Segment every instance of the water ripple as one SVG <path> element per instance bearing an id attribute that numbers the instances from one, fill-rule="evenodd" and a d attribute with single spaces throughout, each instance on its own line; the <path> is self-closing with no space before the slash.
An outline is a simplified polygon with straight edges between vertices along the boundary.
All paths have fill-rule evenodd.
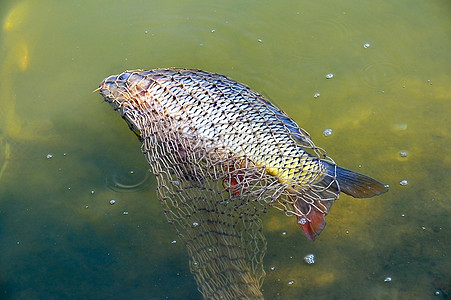
<path id="1" fill-rule="evenodd" d="M 365 85 L 372 88 L 376 88 L 383 89 L 390 86 L 394 85 L 400 82 L 403 76 L 403 70 L 401 65 L 392 62 L 386 61 L 381 61 L 379 62 L 371 63 L 364 66 L 361 71 L 362 73 L 361 79 Z"/>
<path id="2" fill-rule="evenodd" d="M 312 38 L 318 38 L 320 37 L 324 39 L 343 40 L 349 40 L 351 36 L 351 31 L 348 24 L 337 18 L 324 18 L 322 19 L 318 19 L 307 23 L 306 25 L 305 32 L 309 32 Z"/>
<path id="3" fill-rule="evenodd" d="M 137 164 L 130 164 L 119 167 L 118 169 L 110 171 L 106 178 L 107 187 L 115 191 L 120 192 L 135 192 L 144 189 L 150 185 L 150 174 L 148 168 Z"/>

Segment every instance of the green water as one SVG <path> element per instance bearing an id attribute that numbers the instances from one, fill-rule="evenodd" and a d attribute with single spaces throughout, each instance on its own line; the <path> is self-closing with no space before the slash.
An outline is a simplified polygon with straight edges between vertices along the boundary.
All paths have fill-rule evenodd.
<path id="1" fill-rule="evenodd" d="M 451 295 L 450 183 L 451 41 L 451 5 L 449 1 L 174 1 L 55 1 L 6 1 L 0 2 L 0 299 L 200 299 L 195 283 L 188 270 L 187 257 L 173 230 L 166 222 L 155 194 L 155 181 L 152 175 L 138 188 L 112 188 L 115 182 L 134 185 L 129 169 L 138 177 L 146 166 L 137 140 L 117 114 L 93 91 L 104 77 L 132 68 L 181 67 L 198 68 L 225 74 L 267 96 L 310 133 L 314 141 L 342 166 L 368 174 L 390 185 L 390 192 L 377 198 L 356 200 L 343 195 L 332 208 L 326 229 L 315 242 L 308 241 L 292 219 L 273 209 L 262 217 L 269 248 L 265 257 L 266 278 L 263 288 L 266 299 L 441 299 Z M 302 259 L 309 253 L 315 253 L 316 263 L 308 266 Z M 322 135 L 326 127 L 333 130 L 331 137 Z"/>

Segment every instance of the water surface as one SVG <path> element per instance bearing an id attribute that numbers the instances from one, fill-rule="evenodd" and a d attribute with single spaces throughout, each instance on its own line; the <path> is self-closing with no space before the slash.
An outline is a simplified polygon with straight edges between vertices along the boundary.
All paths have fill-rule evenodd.
<path id="1" fill-rule="evenodd" d="M 308 241 L 292 219 L 273 209 L 262 217 L 269 248 L 265 258 L 266 279 L 263 288 L 266 299 L 439 299 L 451 294 L 451 262 L 449 180 L 451 160 L 450 119 L 451 5 L 446 1 L 327 1 L 126 1 L 6 1 L 0 3 L 0 298 L 13 299 L 144 299 L 200 299 L 188 268 L 187 257 L 172 228 L 167 224 L 156 197 L 154 176 L 145 173 L 146 163 L 136 138 L 117 114 L 93 91 L 104 77 L 127 69 L 166 67 L 198 68 L 225 74 L 265 95 L 286 112 L 311 134 L 314 141 L 342 166 L 368 174 L 390 185 L 390 192 L 380 197 L 360 200 L 342 196 L 332 208 L 326 229 L 315 242 Z M 302 259 L 309 253 L 315 254 L 317 263 L 308 266 Z M 332 135 L 324 137 L 323 130 L 332 128 Z"/>

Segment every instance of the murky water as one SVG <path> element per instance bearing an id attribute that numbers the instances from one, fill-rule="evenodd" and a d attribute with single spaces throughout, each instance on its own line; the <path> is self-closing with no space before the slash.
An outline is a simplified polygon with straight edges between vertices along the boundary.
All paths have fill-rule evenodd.
<path id="1" fill-rule="evenodd" d="M 117 114 L 92 91 L 105 76 L 128 69 L 177 66 L 203 69 L 225 74 L 264 94 L 310 132 L 313 140 L 341 165 L 370 175 L 390 185 L 390 192 L 380 197 L 358 200 L 343 196 L 332 208 L 326 229 L 315 242 L 307 241 L 293 220 L 274 210 L 262 217 L 269 248 L 264 261 L 267 275 L 263 289 L 267 299 L 439 299 L 451 294 L 450 183 L 451 149 L 450 130 L 451 4 L 446 1 L 387 2 L 369 1 L 180 1 L 6 1 L 0 2 L 0 298 L 13 299 L 166 299 L 200 299 L 194 281 L 189 273 L 186 255 L 172 228 L 167 224 L 156 197 L 154 176 L 149 174 L 137 140 Z M 315 264 L 306 264 L 304 256 L 314 253 Z M 322 133 L 327 129 L 333 129 L 328 137 Z"/>

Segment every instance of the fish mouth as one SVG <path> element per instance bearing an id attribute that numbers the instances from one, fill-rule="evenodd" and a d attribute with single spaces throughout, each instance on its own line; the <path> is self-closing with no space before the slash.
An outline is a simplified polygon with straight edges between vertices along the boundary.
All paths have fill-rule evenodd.
<path id="1" fill-rule="evenodd" d="M 138 71 L 126 71 L 117 75 L 111 75 L 103 80 L 95 91 L 100 93 L 103 97 L 105 102 L 109 103 L 115 111 L 119 112 L 122 117 L 126 122 L 134 133 L 139 137 L 142 127 L 141 123 L 142 109 L 141 105 L 143 101 L 140 97 L 139 93 L 143 90 L 142 84 L 144 77 L 138 74 Z"/>
<path id="2" fill-rule="evenodd" d="M 127 81 L 131 73 L 125 72 L 118 75 L 112 75 L 106 78 L 101 82 L 99 86 L 94 92 L 100 92 L 106 102 L 108 102 L 116 111 L 120 110 L 123 116 L 123 107 L 127 106 L 128 100 L 131 96 L 128 89 L 128 85 Z"/>
<path id="3" fill-rule="evenodd" d="M 118 79 L 119 75 L 111 75 L 103 80 L 100 85 L 98 89 L 97 89 L 107 102 L 111 103 L 115 101 L 117 101 L 119 94 L 118 96 L 119 87 L 124 85 L 127 83 L 123 82 L 119 83 L 117 79 Z"/>

